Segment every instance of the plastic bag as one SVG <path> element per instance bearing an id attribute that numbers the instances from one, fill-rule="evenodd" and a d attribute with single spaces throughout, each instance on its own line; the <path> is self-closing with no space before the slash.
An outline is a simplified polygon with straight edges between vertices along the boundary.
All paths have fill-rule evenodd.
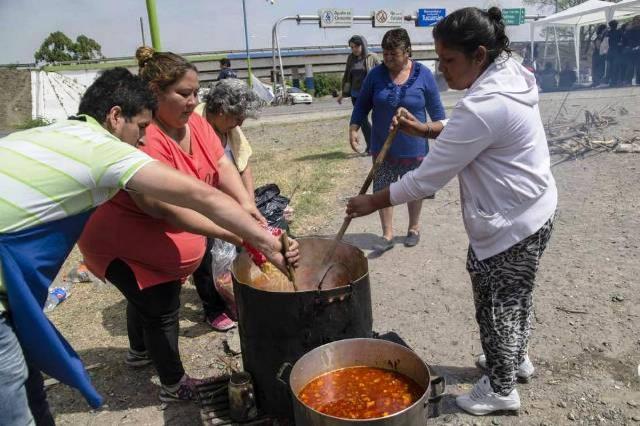
<path id="1" fill-rule="evenodd" d="M 234 260 L 237 254 L 236 246 L 230 243 L 220 239 L 214 239 L 211 251 L 212 259 L 212 276 L 215 277 L 229 271 Z"/>
<path id="2" fill-rule="evenodd" d="M 270 226 L 275 226 L 284 229 L 288 229 L 287 219 L 285 217 L 285 210 L 289 203 L 289 199 L 281 195 L 279 187 L 275 184 L 268 184 L 258 188 L 254 191 L 256 206 L 267 221 Z"/>
<path id="3" fill-rule="evenodd" d="M 237 308 L 235 302 L 231 272 L 230 273 L 231 266 L 237 254 L 236 247 L 232 244 L 220 239 L 214 239 L 211 251 L 212 257 L 212 275 L 215 289 L 225 302 L 229 311 L 230 315 L 233 320 L 237 320 Z"/>

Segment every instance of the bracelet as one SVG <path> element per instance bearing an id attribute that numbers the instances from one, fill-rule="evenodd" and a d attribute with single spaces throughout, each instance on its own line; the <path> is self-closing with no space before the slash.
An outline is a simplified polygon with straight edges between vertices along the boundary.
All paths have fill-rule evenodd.
<path id="1" fill-rule="evenodd" d="M 429 139 L 432 130 L 429 124 L 430 123 L 425 123 L 427 127 L 427 129 L 425 133 L 425 139 Z"/>

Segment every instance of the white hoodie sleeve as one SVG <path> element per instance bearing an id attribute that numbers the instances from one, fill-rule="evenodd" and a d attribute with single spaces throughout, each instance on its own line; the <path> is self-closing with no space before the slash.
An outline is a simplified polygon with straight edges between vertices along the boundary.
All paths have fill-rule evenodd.
<path id="1" fill-rule="evenodd" d="M 430 147 L 429 153 L 418 168 L 404 175 L 402 179 L 390 186 L 390 201 L 393 206 L 420 199 L 433 194 L 444 186 L 494 141 L 493 132 L 487 123 L 467 105 L 468 101 L 461 101 L 452 113 L 451 117 L 440 135 Z M 481 105 L 473 105 L 477 108 Z"/>

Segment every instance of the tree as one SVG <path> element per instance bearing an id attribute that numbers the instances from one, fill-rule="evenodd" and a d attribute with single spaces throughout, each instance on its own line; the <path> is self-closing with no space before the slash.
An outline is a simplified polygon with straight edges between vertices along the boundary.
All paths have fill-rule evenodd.
<path id="1" fill-rule="evenodd" d="M 76 40 L 74 47 L 75 59 L 80 60 L 85 60 L 96 59 L 102 57 L 101 49 L 101 45 L 94 40 L 84 35 L 79 35 Z"/>
<path id="2" fill-rule="evenodd" d="M 37 62 L 53 63 L 66 61 L 98 59 L 102 57 L 101 49 L 101 45 L 94 40 L 84 35 L 79 35 L 74 42 L 60 30 L 52 33 L 44 40 L 39 49 L 35 52 L 34 57 Z"/>
<path id="3" fill-rule="evenodd" d="M 52 33 L 44 40 L 39 49 L 35 52 L 34 57 L 37 62 L 45 62 L 50 63 L 66 61 L 70 61 L 74 59 L 73 52 L 73 44 L 72 40 L 60 31 L 57 31 Z"/>

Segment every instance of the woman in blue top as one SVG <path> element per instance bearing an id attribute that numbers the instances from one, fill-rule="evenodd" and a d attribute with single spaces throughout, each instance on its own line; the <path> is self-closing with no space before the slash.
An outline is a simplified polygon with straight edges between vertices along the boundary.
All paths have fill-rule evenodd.
<path id="1" fill-rule="evenodd" d="M 445 119 L 445 111 L 441 101 L 435 80 L 430 70 L 421 64 L 411 59 L 411 42 L 406 29 L 399 28 L 388 31 L 382 39 L 383 57 L 383 64 L 371 70 L 364 81 L 350 121 L 350 144 L 355 150 L 358 145 L 358 130 L 365 117 L 372 111 L 371 153 L 374 161 L 388 135 L 391 121 L 398 107 L 404 107 L 423 122 L 427 121 L 427 111 L 431 121 L 424 136 L 413 136 L 402 133 L 397 134 L 385 159 L 374 178 L 373 185 L 374 192 L 382 191 L 409 171 L 418 167 L 429 150 L 427 139 L 441 130 L 443 125 L 441 121 Z M 413 248 L 419 241 L 419 218 L 422 206 L 422 200 L 408 202 L 409 224 L 405 245 Z M 381 242 L 373 248 L 378 251 L 385 251 L 393 247 L 393 207 L 379 210 L 383 233 Z"/>

